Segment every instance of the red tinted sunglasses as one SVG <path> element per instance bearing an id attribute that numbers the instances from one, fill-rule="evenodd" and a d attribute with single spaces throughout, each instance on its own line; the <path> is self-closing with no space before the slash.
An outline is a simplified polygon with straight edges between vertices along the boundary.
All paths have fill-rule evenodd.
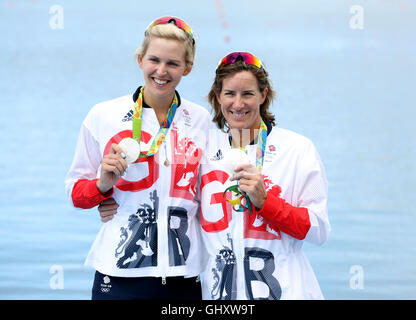
<path id="1" fill-rule="evenodd" d="M 146 31 L 150 28 L 155 26 L 158 25 L 171 23 L 175 25 L 179 28 L 186 32 L 192 39 L 193 40 L 193 44 L 195 44 L 195 41 L 193 35 L 192 30 L 188 24 L 187 25 L 185 21 L 176 17 L 168 16 L 164 16 L 166 17 L 162 17 L 155 20 L 151 23 L 149 25 L 146 29 Z"/>
<path id="2" fill-rule="evenodd" d="M 262 62 L 255 56 L 247 52 L 234 52 L 229 54 L 225 57 L 219 62 L 218 69 L 230 64 L 234 63 L 239 60 L 243 60 L 246 63 L 257 67 L 258 68 L 264 68 Z"/>

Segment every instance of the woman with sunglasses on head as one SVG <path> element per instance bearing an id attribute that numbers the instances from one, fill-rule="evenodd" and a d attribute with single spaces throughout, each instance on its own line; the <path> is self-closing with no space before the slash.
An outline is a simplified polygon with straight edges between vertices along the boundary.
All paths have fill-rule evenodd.
<path id="1" fill-rule="evenodd" d="M 319 285 L 312 269 L 302 250 L 303 241 L 320 244 L 326 241 L 330 230 L 327 212 L 327 184 L 324 168 L 313 143 L 305 137 L 275 125 L 275 119 L 268 109 L 275 95 L 266 71 L 259 59 L 247 52 L 233 52 L 221 60 L 208 98 L 215 112 L 214 121 L 222 131 L 215 137 L 210 137 L 204 163 L 201 169 L 201 222 L 203 239 L 209 255 L 209 260 L 203 273 L 203 299 L 223 300 L 248 299 L 323 299 Z"/>
<path id="2" fill-rule="evenodd" d="M 96 272 L 92 292 L 92 299 L 172 299 L 201 300 L 201 289 L 198 277 L 202 269 L 199 222 L 197 218 L 198 204 L 195 200 L 197 179 L 202 152 L 206 143 L 204 134 L 211 126 L 210 114 L 204 108 L 182 98 L 175 89 L 182 78 L 191 72 L 195 53 L 195 41 L 191 29 L 183 20 L 173 17 L 162 17 L 152 22 L 146 30 L 142 46 L 136 51 L 138 63 L 143 72 L 144 84 L 133 94 L 95 105 L 87 115 L 82 125 L 73 162 L 66 178 L 66 189 L 74 207 L 87 209 L 100 205 L 117 205 L 117 214 L 110 210 L 106 219 L 111 221 L 103 225 L 86 259 L 86 264 L 95 268 Z"/>

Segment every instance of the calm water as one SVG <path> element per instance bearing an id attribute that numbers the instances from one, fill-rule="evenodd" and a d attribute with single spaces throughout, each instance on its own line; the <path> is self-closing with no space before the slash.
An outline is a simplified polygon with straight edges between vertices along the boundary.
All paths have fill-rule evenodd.
<path id="1" fill-rule="evenodd" d="M 0 101 L 1 111 L 0 144 L 3 152 L 0 160 L 0 299 L 89 299 L 93 270 L 83 266 L 83 261 L 101 224 L 96 209 L 84 211 L 73 209 L 65 197 L 63 181 L 71 162 L 80 125 L 92 104 L 129 93 L 141 82 L 141 74 L 132 56 L 150 19 L 163 15 L 176 15 L 184 18 L 200 34 L 194 71 L 183 79 L 179 89 L 183 96 L 208 108 L 205 98 L 218 60 L 230 51 L 248 50 L 260 56 L 268 69 L 279 97 L 274 106 L 279 125 L 307 136 L 315 142 L 326 167 L 329 184 L 329 212 L 332 229 L 330 240 L 320 247 L 305 244 L 305 249 L 327 299 L 416 299 L 416 249 L 414 195 L 413 187 L 416 181 L 414 119 L 416 53 L 414 40 L 416 4 L 412 1 L 354 0 L 320 1 L 255 1 L 257 10 L 253 10 L 252 2 L 232 0 L 199 2 L 194 8 L 190 1 L 162 1 L 163 5 L 152 6 L 136 1 L 73 1 L 2 0 L 0 4 Z M 352 29 L 350 7 L 359 4 L 363 10 L 363 29 Z M 53 7 L 60 4 L 61 17 Z"/>

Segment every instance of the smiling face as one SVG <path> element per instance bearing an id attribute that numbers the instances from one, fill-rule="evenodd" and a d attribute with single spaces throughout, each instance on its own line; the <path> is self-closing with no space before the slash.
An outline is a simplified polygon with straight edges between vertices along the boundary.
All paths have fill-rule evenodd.
<path id="1" fill-rule="evenodd" d="M 230 129 L 236 129 L 240 130 L 249 128 L 251 133 L 260 128 L 260 106 L 265 100 L 267 93 L 267 88 L 265 88 L 263 92 L 260 91 L 256 77 L 249 71 L 241 71 L 224 78 L 221 92 L 216 95 L 218 103 L 220 104 L 222 113 L 227 122 Z"/>
<path id="2" fill-rule="evenodd" d="M 143 72 L 145 82 L 144 99 L 149 106 L 156 107 L 160 104 L 170 104 L 173 98 L 175 89 L 183 76 L 189 74 L 192 68 L 192 63 L 186 63 L 185 58 L 186 50 L 184 41 L 174 40 L 156 37 L 152 37 L 146 51 L 143 56 L 141 55 L 138 56 L 138 62 Z"/>

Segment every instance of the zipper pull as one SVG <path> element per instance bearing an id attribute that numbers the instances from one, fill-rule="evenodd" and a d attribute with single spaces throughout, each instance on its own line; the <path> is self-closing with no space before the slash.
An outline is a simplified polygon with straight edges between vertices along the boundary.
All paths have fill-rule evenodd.
<path id="1" fill-rule="evenodd" d="M 162 285 L 166 285 L 166 277 L 163 276 L 162 279 Z"/>

